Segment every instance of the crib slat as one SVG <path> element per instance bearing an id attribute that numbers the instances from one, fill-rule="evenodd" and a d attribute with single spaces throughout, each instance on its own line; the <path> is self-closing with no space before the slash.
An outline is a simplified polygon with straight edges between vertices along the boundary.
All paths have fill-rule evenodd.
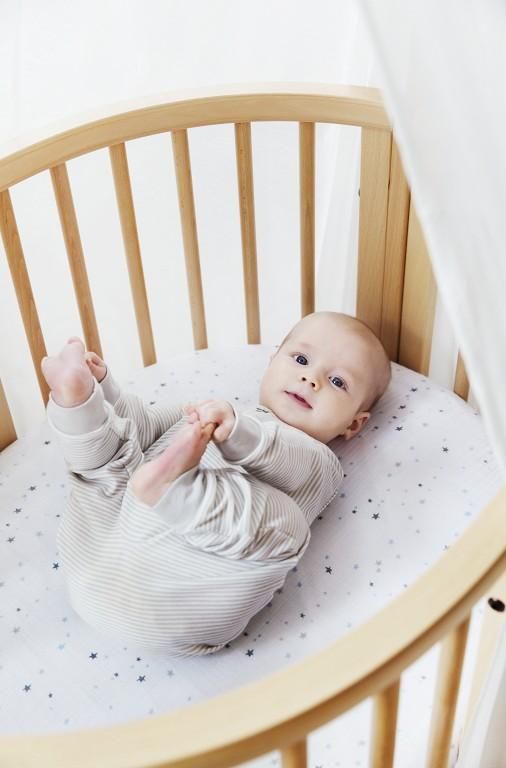
<path id="1" fill-rule="evenodd" d="M 51 176 L 67 253 L 83 331 L 87 348 L 96 352 L 99 356 L 103 356 L 89 284 L 88 278 L 77 221 L 66 165 L 62 164 L 50 169 Z"/>
<path id="2" fill-rule="evenodd" d="M 241 225 L 241 231 L 243 258 L 243 267 L 248 344 L 261 344 L 259 306 L 255 219 L 252 160 L 251 133 L 251 123 L 246 123 L 235 124 L 236 153 Z"/>
<path id="3" fill-rule="evenodd" d="M 307 768 L 307 742 L 305 738 L 304 740 L 296 743 L 282 750 L 282 768 Z"/>
<path id="4" fill-rule="evenodd" d="M 391 149 L 391 135 L 389 131 L 363 128 L 361 146 L 360 193 L 358 277 L 357 278 L 357 303 L 356 316 L 370 326 L 377 335 L 381 338 L 384 275 L 385 271 L 385 253 Z"/>
<path id="5" fill-rule="evenodd" d="M 172 142 L 179 202 L 188 287 L 189 292 L 194 343 L 194 349 L 200 349 L 207 348 L 207 336 L 199 254 L 192 180 L 187 131 L 183 130 L 172 131 Z"/>
<path id="6" fill-rule="evenodd" d="M 13 423 L 12 418 L 1 380 L 0 381 L 0 452 L 17 439 L 17 434 Z"/>
<path id="7" fill-rule="evenodd" d="M 398 680 L 376 695 L 374 699 L 374 716 L 373 736 L 371 746 L 370 768 L 389 768 L 393 767 L 398 708 L 400 680 Z"/>
<path id="8" fill-rule="evenodd" d="M 459 350 L 454 383 L 454 392 L 467 401 L 469 396 L 469 381 L 463 360 Z"/>
<path id="9" fill-rule="evenodd" d="M 460 681 L 470 620 L 470 616 L 448 634 L 442 642 L 438 673 L 438 677 L 431 723 L 428 752 L 426 762 L 427 768 L 447 768 L 448 758 Z"/>
<path id="10" fill-rule="evenodd" d="M 49 388 L 41 372 L 40 363 L 41 359 L 46 356 L 47 352 L 31 287 L 10 195 L 8 189 L 0 192 L 0 228 L 10 270 L 28 342 L 31 355 L 44 404 L 47 404 L 49 396 Z"/>
<path id="11" fill-rule="evenodd" d="M 136 223 L 125 144 L 118 144 L 109 147 L 110 156 L 122 233 L 126 256 L 138 331 L 144 366 L 150 365 L 156 362 L 156 355 L 144 277 Z"/>
<path id="12" fill-rule="evenodd" d="M 383 285 L 381 333 L 380 337 L 391 360 L 397 361 L 398 357 L 401 323 L 402 302 L 404 278 L 404 268 L 409 214 L 410 194 L 396 143 L 392 138 L 391 152 L 390 183 L 388 197 L 388 206 L 385 255 L 385 267 Z"/>
<path id="13" fill-rule="evenodd" d="M 489 675 L 497 652 L 501 634 L 504 630 L 504 613 L 494 609 L 488 602 L 481 623 L 479 645 L 474 658 L 474 662 L 471 686 L 468 701 L 464 727 L 459 736 L 459 743 L 464 745 L 476 713 L 481 693 Z M 488 592 L 489 598 L 506 603 L 506 569 L 498 579 L 495 584 L 491 586 Z"/>
<path id="14" fill-rule="evenodd" d="M 299 149 L 300 189 L 300 236 L 301 258 L 301 317 L 313 312 L 315 308 L 315 127 L 314 123 L 299 123 Z"/>
<path id="15" fill-rule="evenodd" d="M 427 376 L 429 370 L 437 290 L 423 233 L 413 205 L 411 203 L 409 219 L 405 270 L 399 353 L 399 363 Z"/>

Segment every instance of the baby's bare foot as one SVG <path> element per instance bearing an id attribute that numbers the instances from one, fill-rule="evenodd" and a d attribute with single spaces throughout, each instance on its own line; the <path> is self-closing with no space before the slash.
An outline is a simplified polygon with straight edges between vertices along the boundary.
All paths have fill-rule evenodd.
<path id="1" fill-rule="evenodd" d="M 81 404 L 87 400 L 93 391 L 93 378 L 84 360 L 84 343 L 76 337 L 72 337 L 58 355 L 43 358 L 41 362 L 41 370 L 51 390 L 52 397 L 57 404 L 66 407 L 70 407 Z"/>
<path id="2" fill-rule="evenodd" d="M 204 452 L 211 437 L 215 425 L 209 424 L 203 429 L 199 421 L 182 427 L 168 447 L 157 458 L 142 465 L 133 473 L 130 483 L 134 495 L 142 502 L 153 507 L 160 499 L 174 480 L 189 469 L 197 465 Z"/>

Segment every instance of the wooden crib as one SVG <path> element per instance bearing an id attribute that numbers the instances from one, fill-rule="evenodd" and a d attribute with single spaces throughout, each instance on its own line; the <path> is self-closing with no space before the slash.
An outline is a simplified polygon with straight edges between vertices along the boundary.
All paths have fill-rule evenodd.
<path id="1" fill-rule="evenodd" d="M 67 160 L 108 146 L 144 366 L 157 362 L 140 251 L 125 142 L 156 133 L 170 132 L 172 137 L 195 350 L 208 347 L 187 129 L 229 122 L 235 126 L 237 169 L 243 254 L 243 269 L 248 343 L 261 343 L 252 164 L 251 123 L 257 121 L 291 121 L 300 123 L 300 223 L 301 317 L 315 309 L 315 122 L 351 125 L 361 128 L 361 160 L 357 312 L 380 336 L 392 360 L 426 375 L 429 365 L 436 292 L 422 232 L 412 205 L 398 150 L 377 90 L 360 87 L 272 84 L 255 87 L 222 87 L 130 107 L 57 134 L 0 159 L 0 229 L 41 394 L 46 404 L 49 390 L 40 370 L 40 361 L 47 353 L 10 195 L 9 188 L 42 171 L 50 171 L 87 349 L 102 352 L 66 165 Z M 504 528 L 506 493 L 503 489 L 454 545 L 420 579 L 373 618 L 320 653 L 260 681 L 181 710 L 130 724 L 73 733 L 0 738 L 0 762 L 3 767 L 125 768 L 233 766 L 275 749 L 282 751 L 283 768 L 301 768 L 307 765 L 306 735 L 369 697 L 375 697 L 370 766 L 385 768 L 393 764 L 400 681 L 403 671 L 436 643 L 442 643 L 427 762 L 430 768 L 446 767 L 471 611 L 483 595 L 505 599 L 504 569 L 506 564 Z M 491 610 L 485 619 L 468 710 L 468 723 L 492 656 L 502 614 Z M 0 383 L 0 450 L 16 440 L 16 430 Z M 459 355 L 453 390 L 466 400 L 470 387 Z"/>

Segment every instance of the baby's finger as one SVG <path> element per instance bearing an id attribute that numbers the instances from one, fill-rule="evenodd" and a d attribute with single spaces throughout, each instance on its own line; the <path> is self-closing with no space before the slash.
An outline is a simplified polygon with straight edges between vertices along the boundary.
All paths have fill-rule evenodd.
<path id="1" fill-rule="evenodd" d="M 104 364 L 102 359 L 95 353 L 91 351 L 89 351 L 85 353 L 85 359 L 88 364 L 90 362 L 96 365 L 99 365 Z"/>
<path id="2" fill-rule="evenodd" d="M 214 431 L 213 435 L 213 439 L 218 443 L 222 442 L 223 440 L 223 428 L 220 424 Z"/>
<path id="3" fill-rule="evenodd" d="M 215 429 L 215 425 L 211 423 L 206 425 L 206 426 L 202 428 L 202 434 L 204 434 L 209 441 L 213 435 L 213 433 Z"/>
<path id="4" fill-rule="evenodd" d="M 192 404 L 187 404 L 183 406 L 183 412 L 187 415 L 189 423 L 194 423 L 199 420 L 199 413 Z"/>

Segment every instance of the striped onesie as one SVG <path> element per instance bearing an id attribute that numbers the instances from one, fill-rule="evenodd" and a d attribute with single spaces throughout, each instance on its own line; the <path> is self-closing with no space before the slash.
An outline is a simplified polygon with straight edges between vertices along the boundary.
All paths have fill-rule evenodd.
<path id="1" fill-rule="evenodd" d="M 59 407 L 50 396 L 47 408 L 48 421 L 60 441 L 70 478 L 70 493 L 58 535 L 58 547 L 68 585 L 70 601 L 83 620 L 98 629 L 147 648 L 158 649 L 175 656 L 202 655 L 219 650 L 242 632 L 252 617 L 266 605 L 304 553 L 310 540 L 310 525 L 335 496 L 344 477 L 340 462 L 326 445 L 278 419 L 270 410 L 260 405 L 239 412 L 234 409 L 236 420 L 228 439 L 218 445 L 210 441 L 199 463 L 176 479 L 153 508 L 139 501 L 132 492 L 128 480 L 139 465 L 156 457 L 188 420 L 180 405 L 158 404 L 147 407 L 138 396 L 122 392 L 109 372 L 84 404 L 70 408 Z"/>

